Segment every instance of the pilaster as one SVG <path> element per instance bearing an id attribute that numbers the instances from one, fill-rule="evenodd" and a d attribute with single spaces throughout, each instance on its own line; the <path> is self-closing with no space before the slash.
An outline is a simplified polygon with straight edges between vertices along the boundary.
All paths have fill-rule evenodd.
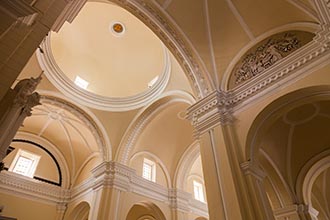
<path id="1" fill-rule="evenodd" d="M 250 198 L 254 208 L 256 214 L 256 218 L 259 219 L 275 220 L 273 212 L 268 199 L 267 196 L 264 186 L 263 182 L 267 174 L 263 171 L 256 165 L 249 161 L 246 162 L 242 163 L 241 166 L 242 170 L 246 177 L 247 185 L 248 185 Z"/>

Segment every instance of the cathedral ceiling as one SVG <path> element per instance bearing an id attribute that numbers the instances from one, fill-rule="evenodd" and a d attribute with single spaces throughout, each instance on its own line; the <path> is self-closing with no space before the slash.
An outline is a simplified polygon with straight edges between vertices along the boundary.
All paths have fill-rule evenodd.
<path id="1" fill-rule="evenodd" d="M 224 84 L 227 77 L 227 71 L 233 65 L 232 61 L 241 53 L 242 49 L 248 49 L 258 42 L 275 33 L 287 30 L 306 30 L 310 29 L 310 24 L 318 23 L 317 14 L 311 2 L 307 0 L 298 1 L 286 0 L 268 0 L 270 1 L 254 0 L 243 1 L 235 0 L 196 0 L 192 5 L 190 0 L 158 0 L 158 6 L 163 9 L 165 13 L 177 26 L 182 31 L 205 65 L 215 84 L 219 87 Z"/>

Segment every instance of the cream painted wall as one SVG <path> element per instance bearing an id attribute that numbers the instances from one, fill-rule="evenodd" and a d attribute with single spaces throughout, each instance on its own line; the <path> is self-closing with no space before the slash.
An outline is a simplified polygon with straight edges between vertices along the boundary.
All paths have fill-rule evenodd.
<path id="1" fill-rule="evenodd" d="M 0 195 L 0 205 L 4 205 L 4 209 L 2 214 L 5 216 L 17 218 L 19 220 L 55 220 L 56 218 L 56 205 L 45 204 L 43 203 L 17 197 L 13 195 L 5 194 L 1 192 Z"/>

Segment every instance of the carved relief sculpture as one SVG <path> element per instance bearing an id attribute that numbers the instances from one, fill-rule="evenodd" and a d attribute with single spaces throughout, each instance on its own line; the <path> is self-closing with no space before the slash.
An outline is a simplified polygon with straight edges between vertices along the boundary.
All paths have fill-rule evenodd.
<path id="1" fill-rule="evenodd" d="M 229 83 L 229 87 L 234 87 L 257 75 L 258 75 L 279 61 L 310 41 L 312 40 L 313 34 L 308 32 L 300 31 L 290 31 L 276 34 L 264 40 L 248 51 L 247 52 L 236 65 L 234 69 L 231 77 Z"/>

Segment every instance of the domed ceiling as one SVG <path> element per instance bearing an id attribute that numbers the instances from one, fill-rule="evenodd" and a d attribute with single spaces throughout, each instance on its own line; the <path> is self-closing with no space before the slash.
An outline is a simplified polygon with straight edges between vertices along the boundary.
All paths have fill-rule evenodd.
<path id="1" fill-rule="evenodd" d="M 138 103 L 140 107 L 148 101 L 148 97 L 155 97 L 163 91 L 169 79 L 170 63 L 168 51 L 155 34 L 144 24 L 134 16 L 124 9 L 112 3 L 91 1 L 86 3 L 72 23 L 66 22 L 58 32 L 52 32 L 41 45 L 42 51 L 38 56 L 41 65 L 50 81 L 61 91 L 66 95 L 87 106 L 106 110 L 106 106 L 127 104 L 126 109 L 138 108 L 132 105 Z"/>

